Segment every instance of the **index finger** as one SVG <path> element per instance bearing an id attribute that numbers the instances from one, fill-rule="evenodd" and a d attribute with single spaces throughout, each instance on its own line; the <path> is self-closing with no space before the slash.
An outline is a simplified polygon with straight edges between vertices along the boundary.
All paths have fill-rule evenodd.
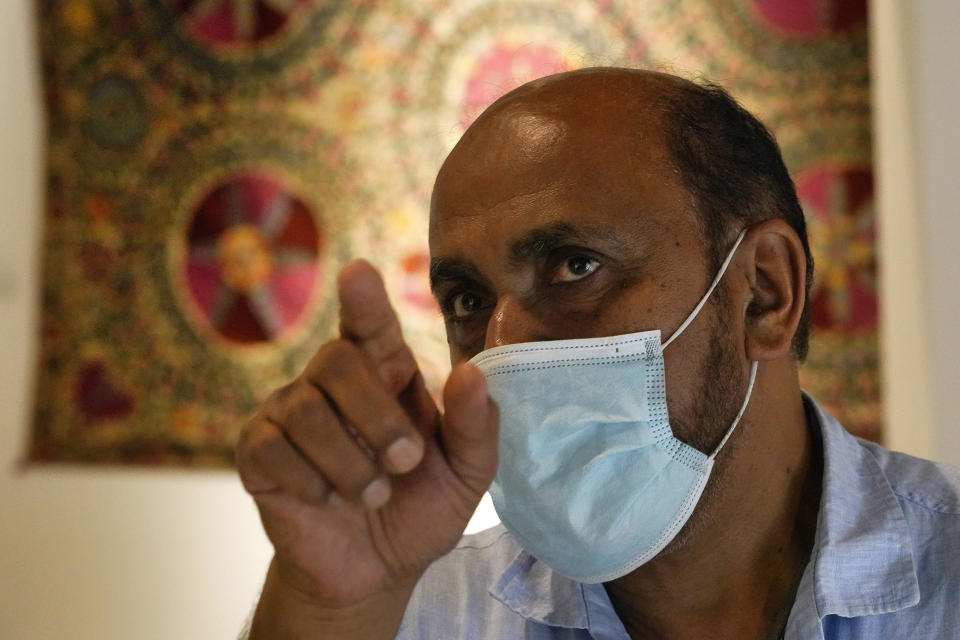
<path id="1" fill-rule="evenodd" d="M 405 388 L 418 372 L 418 367 L 411 351 L 403 338 L 400 323 L 389 301 L 382 278 L 377 270 L 367 261 L 359 259 L 349 263 L 341 269 L 337 281 L 340 304 L 340 334 L 355 343 L 373 363 L 382 380 L 393 392 L 398 393 Z"/>

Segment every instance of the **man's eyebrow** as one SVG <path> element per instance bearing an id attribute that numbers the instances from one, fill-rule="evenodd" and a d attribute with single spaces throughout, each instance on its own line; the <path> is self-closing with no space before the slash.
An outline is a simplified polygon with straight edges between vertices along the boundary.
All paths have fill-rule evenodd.
<path id="1" fill-rule="evenodd" d="M 458 258 L 435 258 L 431 260 L 429 275 L 431 290 L 435 291 L 442 282 L 453 281 L 483 283 L 484 280 L 477 270 L 468 261 Z"/>
<path id="2" fill-rule="evenodd" d="M 541 228 L 531 230 L 510 245 L 508 253 L 510 264 L 514 266 L 518 266 L 530 260 L 545 257 L 558 247 L 573 243 L 588 245 L 598 241 L 609 248 L 615 249 L 624 246 L 624 239 L 611 228 L 603 227 L 597 227 L 578 229 L 567 223 L 557 223 Z"/>
<path id="3" fill-rule="evenodd" d="M 627 244 L 620 233 L 609 227 L 591 227 L 579 229 L 568 223 L 557 223 L 531 230 L 509 245 L 508 259 L 512 267 L 518 267 L 531 260 L 545 257 L 558 247 L 573 243 L 589 246 L 598 242 L 609 250 L 619 250 Z M 431 259 L 429 275 L 431 290 L 436 291 L 440 283 L 452 281 L 485 284 L 486 280 L 469 261 L 461 258 L 441 258 Z"/>

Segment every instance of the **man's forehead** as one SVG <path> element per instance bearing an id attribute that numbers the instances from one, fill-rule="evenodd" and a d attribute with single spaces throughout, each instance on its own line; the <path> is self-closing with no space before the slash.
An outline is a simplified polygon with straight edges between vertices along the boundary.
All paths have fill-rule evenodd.
<path id="1" fill-rule="evenodd" d="M 605 227 L 627 236 L 649 219 L 674 222 L 678 212 L 689 213 L 691 200 L 674 168 L 656 101 L 646 74 L 600 70 L 596 73 L 573 74 L 538 81 L 498 101 L 473 124 L 449 156 L 438 174 L 431 205 L 430 241 L 432 253 L 439 255 L 472 248 L 484 235 L 482 251 L 503 253 L 525 233 L 562 225 L 580 231 Z"/>
<path id="2" fill-rule="evenodd" d="M 679 180 L 672 170 L 662 142 L 603 135 L 569 122 L 551 123 L 547 118 L 531 118 L 524 123 L 526 130 L 511 139 L 502 129 L 487 132 L 487 139 L 450 157 L 438 177 L 431 204 L 431 236 L 450 224 L 470 223 L 476 217 L 490 218 L 519 215 L 543 217 L 551 221 L 555 218 L 599 217 L 602 213 L 625 212 L 640 213 L 647 208 L 661 206 L 666 187 L 672 182 L 680 188 Z"/>
<path id="3" fill-rule="evenodd" d="M 499 133 L 507 139 L 514 139 L 519 143 L 515 151 L 525 156 L 536 158 L 555 150 L 558 144 L 562 144 L 570 125 L 569 121 L 555 114 L 538 110 L 531 105 L 519 105 L 515 108 L 504 110 L 490 126 L 499 128 Z"/>
<path id="4" fill-rule="evenodd" d="M 432 207 L 446 213 L 463 213 L 463 203 L 472 201 L 471 197 L 484 196 L 489 200 L 546 188 L 553 182 L 562 182 L 577 178 L 600 181 L 626 171 L 666 170 L 671 161 L 666 144 L 663 109 L 659 105 L 659 93 L 647 85 L 662 83 L 658 74 L 639 74 L 626 70 L 601 70 L 549 77 L 524 86 L 497 101 L 472 124 L 446 159 L 437 176 Z M 461 206 L 452 210 L 448 205 L 451 201 Z"/>

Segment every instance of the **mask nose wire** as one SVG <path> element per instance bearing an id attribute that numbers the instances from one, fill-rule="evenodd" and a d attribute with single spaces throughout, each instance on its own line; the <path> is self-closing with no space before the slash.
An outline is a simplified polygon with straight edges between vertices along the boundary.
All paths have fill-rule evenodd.
<path id="1" fill-rule="evenodd" d="M 681 334 L 693 321 L 702 309 L 721 280 L 725 272 L 733 258 L 738 247 L 745 236 L 747 229 L 743 229 L 738 236 L 733 246 L 726 257 L 713 281 L 704 295 L 693 310 L 677 329 L 661 346 L 662 351 Z"/>

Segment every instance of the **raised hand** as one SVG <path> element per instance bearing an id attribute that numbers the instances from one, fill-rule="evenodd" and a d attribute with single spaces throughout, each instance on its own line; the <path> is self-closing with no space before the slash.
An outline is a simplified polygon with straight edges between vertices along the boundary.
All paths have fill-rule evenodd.
<path id="1" fill-rule="evenodd" d="M 414 584 L 429 564 L 454 546 L 497 468 L 497 411 L 487 395 L 482 375 L 469 363 L 455 366 L 444 388 L 445 415 L 440 414 L 427 391 L 413 355 L 406 343 L 378 273 L 365 261 L 353 261 L 342 270 L 337 281 L 341 308 L 341 337 L 322 346 L 298 378 L 273 393 L 243 430 L 236 454 L 241 480 L 256 502 L 275 553 L 250 637 L 328 637 L 393 637 Z"/>

